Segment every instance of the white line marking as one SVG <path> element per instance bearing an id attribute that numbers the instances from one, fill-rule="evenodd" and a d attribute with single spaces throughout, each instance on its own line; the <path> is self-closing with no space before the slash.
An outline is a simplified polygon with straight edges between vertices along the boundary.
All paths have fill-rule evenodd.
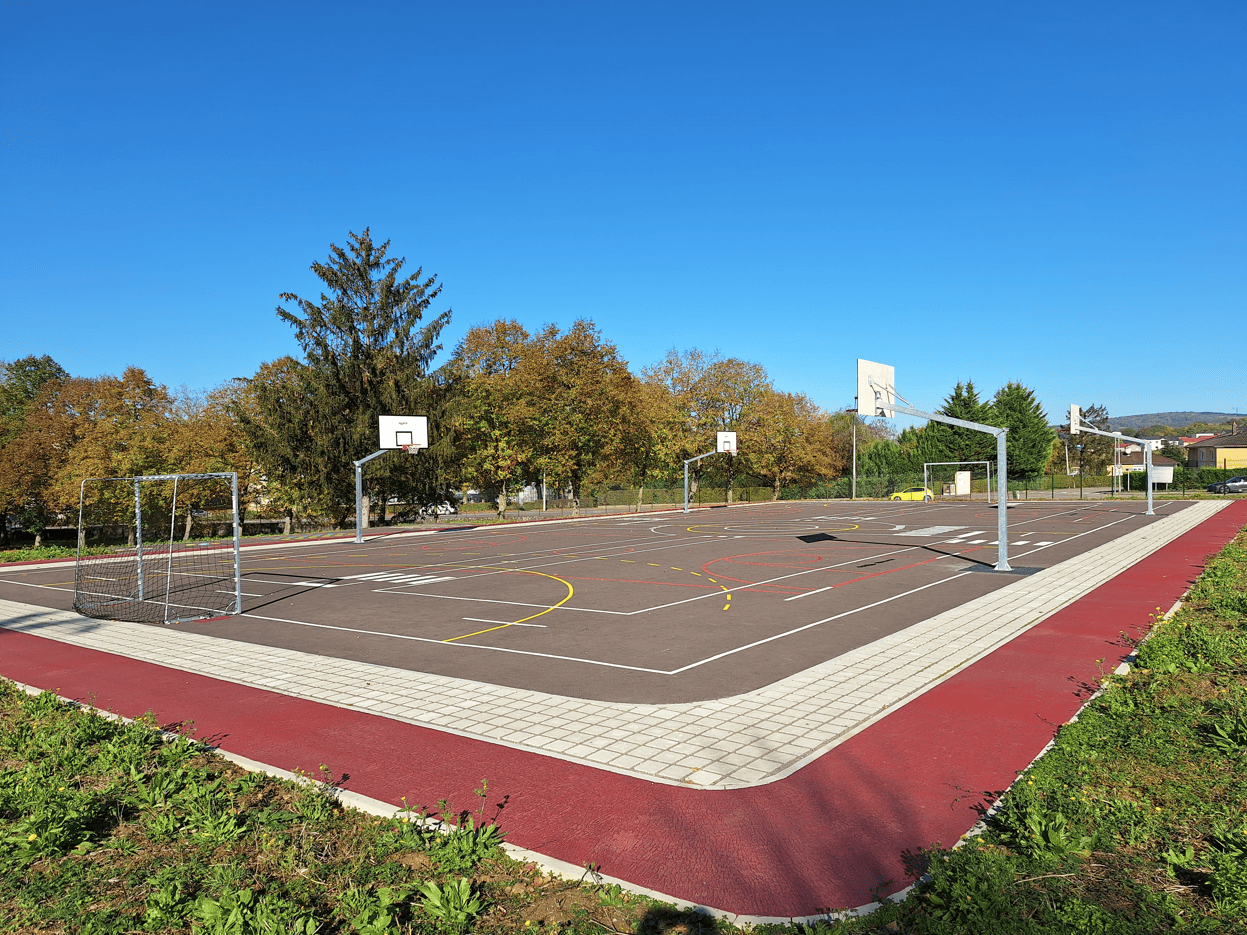
<path id="1" fill-rule="evenodd" d="M 835 586 L 828 586 L 823 588 L 818 589 L 789 597 L 784 599 L 785 602 L 795 600 L 800 598 L 832 589 Z"/>

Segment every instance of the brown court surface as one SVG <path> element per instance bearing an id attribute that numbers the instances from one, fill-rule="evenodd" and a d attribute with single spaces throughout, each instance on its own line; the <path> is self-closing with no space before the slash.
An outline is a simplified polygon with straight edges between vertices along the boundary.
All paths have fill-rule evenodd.
<path id="1" fill-rule="evenodd" d="M 606 518 L 567 523 L 502 525 L 373 538 L 361 545 L 342 541 L 243 549 L 243 615 L 178 624 L 187 629 L 230 639 L 582 698 L 641 703 L 688 702 L 739 694 L 766 685 L 1006 585 L 1019 574 L 1054 565 L 1186 507 L 1168 500 L 1149 518 L 1142 503 L 1021 502 L 1008 509 L 1011 574 L 995 573 L 996 509 L 979 503 L 832 503 L 778 503 L 674 514 Z M 60 608 L 72 606 L 72 567 L 32 565 L 0 571 L 0 598 Z"/>

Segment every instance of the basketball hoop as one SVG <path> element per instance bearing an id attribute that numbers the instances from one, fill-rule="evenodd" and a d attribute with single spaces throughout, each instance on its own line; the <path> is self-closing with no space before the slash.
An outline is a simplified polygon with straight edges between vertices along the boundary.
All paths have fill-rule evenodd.
<path id="1" fill-rule="evenodd" d="M 408 445 L 402 445 L 401 448 L 404 453 L 410 455 L 415 455 L 419 450 L 419 446 L 412 444 Z"/>

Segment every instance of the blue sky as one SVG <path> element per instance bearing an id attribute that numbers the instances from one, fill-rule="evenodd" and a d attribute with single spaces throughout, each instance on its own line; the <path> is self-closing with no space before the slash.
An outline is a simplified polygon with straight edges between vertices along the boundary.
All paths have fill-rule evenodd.
<path id="1" fill-rule="evenodd" d="M 319 294 L 308 266 L 364 226 L 445 284 L 441 306 L 455 309 L 446 353 L 469 326 L 511 316 L 530 327 L 591 317 L 637 372 L 672 348 L 716 350 L 764 364 L 778 388 L 804 392 L 829 409 L 853 403 L 856 357 L 894 364 L 900 390 L 916 407 L 935 408 L 958 380 L 971 379 L 986 393 L 1013 379 L 1034 387 L 1054 420 L 1070 402 L 1106 404 L 1111 413 L 1246 408 L 1247 7 L 1241 2 L 903 3 L 238 3 L 225 0 L 102 4 L 12 0 L 0 9 L 1 358 L 48 353 L 77 376 L 116 373 L 135 363 L 165 384 L 203 390 L 298 348 L 274 312 L 279 291 Z"/>

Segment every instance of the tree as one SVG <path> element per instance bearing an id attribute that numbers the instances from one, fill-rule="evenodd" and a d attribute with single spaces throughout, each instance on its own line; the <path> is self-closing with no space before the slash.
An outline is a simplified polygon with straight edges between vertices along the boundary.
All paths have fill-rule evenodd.
<path id="1" fill-rule="evenodd" d="M 991 408 L 993 423 L 1009 429 L 1006 439 L 1007 468 L 1009 476 L 1016 479 L 1034 476 L 1043 473 L 1049 463 L 1055 434 L 1049 425 L 1047 415 L 1031 389 L 1011 380 L 996 392 Z"/>
<path id="2" fill-rule="evenodd" d="M 742 426 L 741 449 L 749 467 L 759 476 L 771 480 L 774 501 L 778 500 L 782 486 L 789 483 L 822 479 L 838 474 L 844 463 L 837 451 L 829 417 L 802 394 L 792 394 L 766 389 L 748 411 Z"/>
<path id="3" fill-rule="evenodd" d="M 493 492 L 497 498 L 499 516 L 503 516 L 509 502 L 509 488 L 522 482 L 525 469 L 533 467 L 536 412 L 539 401 L 526 395 L 517 374 L 531 337 L 517 321 L 499 319 L 490 325 L 471 328 L 456 348 L 448 368 L 461 388 L 462 398 L 453 423 L 459 475 L 462 482 Z"/>
<path id="4" fill-rule="evenodd" d="M 592 320 L 581 319 L 564 332 L 549 324 L 530 340 L 517 373 L 520 388 L 532 404 L 530 443 L 536 464 L 571 484 L 572 499 L 579 500 L 585 482 L 602 480 L 612 471 L 623 470 L 629 462 L 627 440 L 635 435 L 633 428 L 641 407 L 639 385 L 620 356 L 615 345 L 604 340 Z"/>
<path id="5" fill-rule="evenodd" d="M 914 460 L 919 471 L 924 462 L 976 461 L 994 459 L 996 451 L 994 437 L 984 432 L 940 422 L 931 421 L 923 428 L 915 450 Z M 979 399 L 973 380 L 957 384 L 938 412 L 944 415 L 981 424 L 996 425 L 991 405 Z"/>
<path id="6" fill-rule="evenodd" d="M 335 511 L 339 525 L 344 525 L 354 497 L 354 461 L 377 449 L 377 417 L 382 414 L 428 415 L 431 448 L 415 458 L 392 459 L 369 468 L 369 490 L 381 492 L 382 511 L 388 494 L 399 488 L 411 497 L 433 498 L 443 483 L 452 442 L 446 428 L 453 392 L 449 382 L 429 370 L 441 347 L 437 338 L 452 316 L 449 309 L 420 324 L 442 290 L 434 275 L 422 280 L 423 269 L 399 279 L 406 260 L 387 257 L 389 242 L 375 245 L 367 228 L 360 234 L 350 233 L 347 249 L 331 244 L 328 261 L 310 266 L 328 289 L 317 303 L 286 292 L 280 298 L 297 306 L 298 314 L 279 306 L 276 314 L 294 328 L 305 361 L 282 360 L 272 372 L 255 377 L 255 414 L 235 409 L 252 451 L 264 469 L 294 483 L 307 499 Z"/>
<path id="7" fill-rule="evenodd" d="M 54 453 L 42 426 L 51 395 L 59 385 L 69 378 L 68 373 L 49 356 L 30 356 L 8 363 L 0 362 L 0 541 L 8 543 L 8 516 L 15 515 L 20 527 L 34 535 L 37 547 L 50 514 L 45 490 L 50 483 Z"/>
<path id="8" fill-rule="evenodd" d="M 715 449 L 716 433 L 720 431 L 739 431 L 743 414 L 761 398 L 764 391 L 771 387 L 764 367 L 736 358 L 726 358 L 694 349 L 681 354 L 672 349 L 660 364 L 645 369 L 642 373 L 644 381 L 665 386 L 681 416 L 682 430 L 674 447 L 680 461 Z M 696 493 L 706 466 L 700 461 L 691 466 L 692 492 Z M 732 499 L 732 486 L 738 469 L 734 459 L 723 465 L 727 475 L 728 499 Z"/>

